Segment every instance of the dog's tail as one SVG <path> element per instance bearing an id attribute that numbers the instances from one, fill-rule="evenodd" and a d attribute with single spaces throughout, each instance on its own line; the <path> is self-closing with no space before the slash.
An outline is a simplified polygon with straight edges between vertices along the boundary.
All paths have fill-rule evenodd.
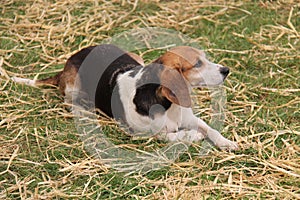
<path id="1" fill-rule="evenodd" d="M 17 77 L 13 77 L 10 79 L 14 81 L 14 82 L 23 84 L 35 87 L 36 86 L 42 86 L 46 85 L 53 86 L 58 86 L 59 82 L 59 78 L 60 78 L 62 72 L 60 72 L 54 76 L 48 78 L 37 80 Z"/>

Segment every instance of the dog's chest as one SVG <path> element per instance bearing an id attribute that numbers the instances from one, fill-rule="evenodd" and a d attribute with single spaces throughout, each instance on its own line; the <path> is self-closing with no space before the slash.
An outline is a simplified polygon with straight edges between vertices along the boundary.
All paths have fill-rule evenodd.
<path id="1" fill-rule="evenodd" d="M 181 125 L 182 118 L 181 107 L 175 104 L 171 104 L 166 109 L 164 105 L 156 104 L 152 105 L 148 111 L 148 115 L 142 114 L 138 112 L 138 108 L 137 104 L 144 104 L 148 102 L 134 102 L 135 96 L 137 92 L 137 84 L 143 77 L 143 70 L 138 70 L 133 77 L 131 71 L 127 72 L 119 76 L 117 82 L 119 89 L 119 97 L 123 106 L 124 110 L 124 114 L 126 123 L 135 131 L 148 132 L 170 132 L 177 131 Z"/>
<path id="2" fill-rule="evenodd" d="M 182 113 L 183 111 L 181 107 L 175 104 L 171 104 L 173 105 L 167 110 L 166 114 L 166 118 L 167 120 L 165 126 L 165 131 L 168 132 L 178 131 L 178 130 L 182 125 L 182 121 L 183 113 Z"/>

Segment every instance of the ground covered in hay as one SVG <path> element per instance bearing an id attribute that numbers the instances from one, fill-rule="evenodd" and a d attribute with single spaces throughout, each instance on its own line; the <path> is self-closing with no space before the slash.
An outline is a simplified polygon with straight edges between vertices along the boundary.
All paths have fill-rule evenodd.
<path id="1" fill-rule="evenodd" d="M 30 0 L 2 0 L 0 7 L 0 65 L 1 69 L 0 84 L 0 199 L 243 199 L 300 199 L 300 78 L 300 2 L 295 0 L 281 1 L 198 1 L 93 1 L 66 0 L 54 1 Z M 86 46 L 100 43 L 105 39 L 124 31 L 143 27 L 158 27 L 176 30 L 192 38 L 207 51 L 212 60 L 231 68 L 231 73 L 225 84 L 227 99 L 226 121 L 222 131 L 225 136 L 239 142 L 241 149 L 235 153 L 221 152 L 214 148 L 208 155 L 198 155 L 199 144 L 192 145 L 189 151 L 169 166 L 145 174 L 119 172 L 104 165 L 100 160 L 93 157 L 85 149 L 76 129 L 72 115 L 68 110 L 56 88 L 34 88 L 16 84 L 9 80 L 9 76 L 17 76 L 34 78 L 37 74 L 41 77 L 49 76 L 61 70 L 66 59 L 73 53 Z M 153 140 L 143 140 L 138 142 L 122 133 L 115 132 L 118 136 L 114 138 L 116 142 L 125 141 L 132 148 L 147 150 L 165 145 L 161 142 Z M 208 107 L 199 105 L 195 111 L 201 114 L 207 122 L 210 118 Z M 147 61 L 153 59 L 156 55 L 144 56 Z"/>

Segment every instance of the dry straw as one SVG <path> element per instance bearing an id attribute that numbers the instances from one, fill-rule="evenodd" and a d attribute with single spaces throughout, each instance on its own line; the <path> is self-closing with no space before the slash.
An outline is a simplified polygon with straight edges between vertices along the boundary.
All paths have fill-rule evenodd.
<path id="1" fill-rule="evenodd" d="M 224 199 L 300 199 L 299 118 L 299 73 L 299 51 L 300 47 L 299 2 L 294 0 L 270 2 L 260 1 L 256 3 L 245 1 L 161 1 L 96 1 L 69 0 L 51 1 L 33 0 L 25 1 L 3 0 L 0 6 L 0 166 L 0 199 L 100 199 L 109 193 L 112 199 L 128 198 L 135 199 L 205 199 L 210 197 Z M 205 22 L 224 27 L 224 33 L 243 40 L 252 47 L 242 50 L 228 49 L 218 46 L 205 35 L 199 35 L 194 39 L 206 48 L 211 55 L 221 58 L 223 54 L 230 55 L 218 61 L 223 64 L 231 64 L 232 74 L 226 83 L 226 90 L 230 97 L 228 101 L 224 131 L 226 136 L 239 142 L 242 149 L 236 153 L 213 151 L 207 156 L 196 156 L 203 146 L 194 144 L 193 150 L 168 168 L 153 175 L 132 174 L 124 177 L 115 173 L 85 151 L 73 125 L 72 117 L 55 88 L 31 88 L 14 84 L 9 80 L 9 76 L 40 78 L 60 71 L 67 58 L 79 49 L 89 45 L 96 44 L 116 33 L 136 27 L 159 27 L 175 29 L 187 34 L 197 35 L 194 27 Z M 242 26 L 246 19 L 253 17 L 252 9 L 270 10 L 278 13 L 281 22 L 261 25 L 259 29 L 249 34 L 246 30 L 239 32 L 225 33 L 227 26 Z M 209 97 L 206 90 L 196 92 L 200 104 L 195 108 L 195 112 L 201 114 L 206 121 L 210 120 Z M 149 139 L 138 143 L 123 135 L 120 140 L 113 138 L 118 142 L 125 140 L 128 147 L 134 149 L 152 150 L 154 146 L 165 145 Z M 246 62 L 249 58 L 254 59 L 253 65 L 263 68 L 266 73 L 260 77 L 249 72 Z M 285 115 L 275 111 L 279 109 L 288 112 L 295 117 L 286 122 Z M 275 78 L 281 83 L 270 86 L 267 81 Z M 284 100 L 263 100 L 270 95 Z M 116 123 L 103 118 L 103 123 L 112 125 Z M 247 79 L 237 79 L 246 73 Z M 272 127 L 264 131 L 263 126 Z M 236 13 L 243 17 L 234 18 Z"/>

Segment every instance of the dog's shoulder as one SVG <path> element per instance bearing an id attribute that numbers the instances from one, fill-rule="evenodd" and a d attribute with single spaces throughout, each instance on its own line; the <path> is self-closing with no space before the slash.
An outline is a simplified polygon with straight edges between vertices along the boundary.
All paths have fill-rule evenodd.
<path id="1" fill-rule="evenodd" d="M 138 62 L 128 54 L 125 52 L 123 52 L 107 66 L 100 78 L 97 86 L 95 98 L 95 106 L 106 113 L 108 116 L 118 118 L 123 118 L 123 110 L 122 103 L 119 96 L 120 90 L 120 85 L 117 81 L 120 76 L 130 73 L 134 73 L 143 67 Z M 129 83 L 125 81 L 126 82 L 121 84 L 129 87 Z"/>
<path id="2" fill-rule="evenodd" d="M 122 103 L 128 102 L 133 110 L 127 110 L 130 112 L 136 112 L 139 116 L 149 117 L 153 119 L 155 114 L 162 114 L 171 106 L 171 102 L 160 94 L 161 79 L 160 81 L 161 72 L 165 68 L 159 64 L 151 64 L 145 67 L 138 67 L 133 69 L 129 72 L 122 75 L 118 78 L 117 87 L 118 87 Z M 129 91 L 132 94 L 128 94 Z"/>

